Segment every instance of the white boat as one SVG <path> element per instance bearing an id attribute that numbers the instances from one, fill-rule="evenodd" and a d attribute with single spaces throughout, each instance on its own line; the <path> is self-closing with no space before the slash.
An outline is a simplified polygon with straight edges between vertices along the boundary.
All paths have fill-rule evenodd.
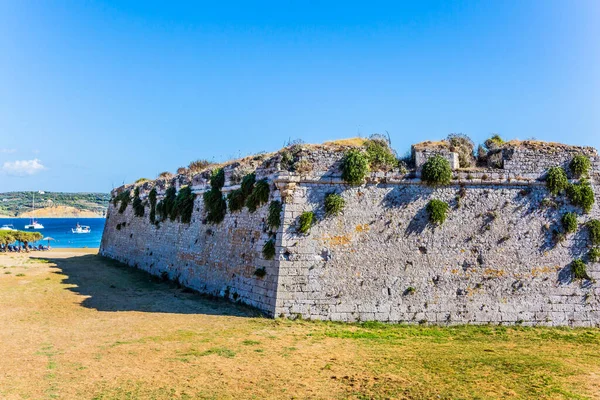
<path id="1" fill-rule="evenodd" d="M 89 226 L 81 225 L 77 224 L 76 227 L 71 229 L 73 234 L 86 234 L 91 232 L 91 228 Z"/>
<path id="2" fill-rule="evenodd" d="M 16 230 L 12 224 L 5 224 L 4 226 L 3 224 L 1 228 L 0 226 L 0 230 L 5 231 L 14 231 Z"/>
<path id="3" fill-rule="evenodd" d="M 33 206 L 32 217 L 29 224 L 24 227 L 26 229 L 44 229 L 44 226 L 35 220 L 34 216 L 33 216 L 35 212 L 35 193 L 33 193 Z"/>

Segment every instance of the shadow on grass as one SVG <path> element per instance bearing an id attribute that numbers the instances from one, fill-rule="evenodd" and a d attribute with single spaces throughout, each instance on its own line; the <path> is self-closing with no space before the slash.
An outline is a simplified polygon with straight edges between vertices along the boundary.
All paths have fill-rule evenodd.
<path id="1" fill-rule="evenodd" d="M 146 272 L 98 255 L 85 255 L 66 258 L 39 258 L 55 264 L 60 271 L 53 272 L 64 278 L 62 282 L 69 291 L 88 297 L 81 302 L 82 306 L 100 311 L 129 311 L 188 314 L 227 315 L 227 316 L 254 317 L 263 316 L 260 311 L 248 306 L 233 303 L 227 300 L 201 294 L 182 287 L 172 281 L 164 281 Z"/>

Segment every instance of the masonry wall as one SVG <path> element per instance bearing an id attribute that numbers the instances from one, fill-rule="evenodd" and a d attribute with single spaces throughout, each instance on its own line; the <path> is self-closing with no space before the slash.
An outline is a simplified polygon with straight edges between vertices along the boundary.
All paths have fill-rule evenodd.
<path id="1" fill-rule="evenodd" d="M 122 215 L 111 203 L 109 208 L 100 250 L 100 254 L 120 261 L 161 277 L 165 272 L 170 279 L 177 280 L 186 286 L 208 294 L 225 297 L 251 305 L 270 315 L 274 314 L 277 279 L 277 262 L 263 259 L 261 251 L 264 243 L 268 238 L 265 226 L 267 207 L 261 207 L 254 213 L 249 213 L 247 209 L 237 213 L 229 213 L 221 224 L 214 225 L 205 223 L 202 196 L 202 191 L 198 191 L 191 223 L 185 224 L 167 219 L 157 227 L 149 222 L 149 210 L 147 206 L 145 217 L 135 217 L 130 205 Z M 266 277 L 260 278 L 254 275 L 256 269 L 263 267 L 267 271 Z"/>
<path id="2" fill-rule="evenodd" d="M 569 264 L 588 252 L 587 230 L 582 229 L 554 247 L 552 233 L 564 212 L 576 210 L 565 202 L 555 209 L 544 207 L 540 202 L 549 195 L 542 183 L 523 185 L 507 183 L 464 183 L 464 190 L 458 185 L 434 189 L 416 183 L 382 184 L 358 187 L 309 182 L 298 184 L 292 200 L 286 206 L 285 220 L 286 232 L 282 238 L 276 315 L 344 321 L 369 321 L 452 323 L 490 323 L 592 326 L 600 324 L 600 292 L 597 284 L 572 280 Z M 425 206 L 431 198 L 443 199 L 452 206 L 445 224 L 435 229 L 429 226 Z M 343 215 L 326 218 L 322 208 L 325 194 L 339 192 L 347 202 Z M 299 214 L 307 210 L 316 210 L 320 219 L 308 235 L 297 235 L 294 225 Z M 588 272 L 593 278 L 600 279 L 600 264 L 588 264 Z M 579 219 L 581 225 L 590 218 L 599 218 L 598 197 L 593 213 Z"/>

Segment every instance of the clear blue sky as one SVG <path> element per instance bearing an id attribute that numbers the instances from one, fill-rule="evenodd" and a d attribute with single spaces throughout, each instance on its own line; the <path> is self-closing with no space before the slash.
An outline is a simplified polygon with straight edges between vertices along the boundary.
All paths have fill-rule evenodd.
<path id="1" fill-rule="evenodd" d="M 153 178 L 161 171 L 174 169 L 198 158 L 220 160 L 256 152 L 277 150 L 289 138 L 312 142 L 389 131 L 395 148 L 403 154 L 413 142 L 442 138 L 452 132 L 463 132 L 479 143 L 495 131 L 507 138 L 532 138 L 600 147 L 600 2 L 596 0 L 532 1 L 437 1 L 389 2 L 273 1 L 248 6 L 249 2 L 69 1 L 45 1 L 7 0 L 0 3 L 0 190 L 104 191 L 141 177 Z"/>

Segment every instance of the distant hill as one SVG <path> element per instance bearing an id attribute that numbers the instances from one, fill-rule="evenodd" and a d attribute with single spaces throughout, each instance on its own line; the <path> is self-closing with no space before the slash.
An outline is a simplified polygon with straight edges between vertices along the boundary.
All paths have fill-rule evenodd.
<path id="1" fill-rule="evenodd" d="M 8 192 L 4 193 L 0 193 L 0 216 L 7 217 L 29 217 L 33 215 L 32 202 L 33 194 L 35 193 L 35 216 L 41 218 L 61 218 L 74 217 L 78 218 L 93 217 L 104 217 L 107 209 L 110 198 L 110 194 L 106 193 L 73 193 L 53 192 Z"/>

